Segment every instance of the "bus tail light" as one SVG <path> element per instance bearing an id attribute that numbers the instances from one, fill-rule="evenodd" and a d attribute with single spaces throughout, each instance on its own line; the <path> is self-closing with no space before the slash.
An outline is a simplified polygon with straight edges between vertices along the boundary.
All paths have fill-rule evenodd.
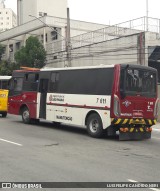
<path id="1" fill-rule="evenodd" d="M 157 99 L 155 103 L 154 110 L 154 117 L 157 117 L 158 115 L 159 102 L 159 99 Z"/>
<path id="2" fill-rule="evenodd" d="M 120 117 L 120 103 L 119 99 L 117 95 L 114 95 L 114 114 L 116 117 Z"/>
<path id="3" fill-rule="evenodd" d="M 146 132 L 152 132 L 152 128 L 151 127 L 147 127 L 146 130 Z"/>
<path id="4" fill-rule="evenodd" d="M 129 130 L 129 128 L 120 128 L 120 131 L 125 133 L 126 132 L 130 131 Z"/>

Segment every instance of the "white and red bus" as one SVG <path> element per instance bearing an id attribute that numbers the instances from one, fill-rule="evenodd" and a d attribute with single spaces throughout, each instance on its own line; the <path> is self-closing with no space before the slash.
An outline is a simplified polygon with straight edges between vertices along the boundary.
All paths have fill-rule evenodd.
<path id="1" fill-rule="evenodd" d="M 152 129 L 151 126 L 155 124 L 157 119 L 158 111 L 157 84 L 157 72 L 154 68 L 136 65 L 130 65 L 120 64 L 116 65 L 76 68 L 56 68 L 36 70 L 28 69 L 24 70 L 14 71 L 11 80 L 9 95 L 9 109 L 8 111 L 10 114 L 21 115 L 24 123 L 29 123 L 43 119 L 59 123 L 71 124 L 86 127 L 90 136 L 95 137 L 101 137 L 105 132 L 109 135 L 115 135 L 118 130 L 119 132 L 119 140 L 141 139 L 150 138 Z"/>

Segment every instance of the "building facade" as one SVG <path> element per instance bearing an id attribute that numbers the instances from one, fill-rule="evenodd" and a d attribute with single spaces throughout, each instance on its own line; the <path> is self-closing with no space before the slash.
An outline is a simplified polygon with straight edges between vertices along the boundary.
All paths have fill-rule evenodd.
<path id="1" fill-rule="evenodd" d="M 49 15 L 53 16 L 58 17 L 66 18 L 67 16 L 67 0 L 17 0 L 17 11 L 18 25 L 24 24 L 25 23 L 34 19 L 30 16 L 39 17 Z"/>
<path id="2" fill-rule="evenodd" d="M 16 14 L 11 10 L 13 9 L 7 8 L 5 7 L 4 0 L 1 0 L 0 3 L 0 32 L 5 31 L 14 27 L 17 25 L 17 19 Z"/>
<path id="3" fill-rule="evenodd" d="M 148 26 L 146 26 L 146 17 L 138 18 L 138 19 L 125 22 L 125 23 L 113 26 L 108 26 L 104 28 L 75 36 L 71 38 L 71 42 L 70 57 L 71 62 L 68 65 L 73 67 L 80 66 L 107 65 L 112 64 L 120 64 L 124 63 L 129 64 L 135 64 L 149 66 L 153 67 L 157 69 L 159 73 L 159 84 L 160 82 L 160 26 L 160 19 L 152 18 L 148 18 Z M 47 64 L 48 67 L 64 67 L 69 59 L 68 59 L 66 50 L 65 46 L 61 47 L 57 45 L 61 44 L 65 44 L 65 40 L 58 40 L 47 44 L 48 61 Z M 157 25 L 153 25 L 153 23 L 157 23 Z"/>
<path id="4" fill-rule="evenodd" d="M 1 33 L 0 38 L 0 44 L 4 45 L 6 48 L 5 54 L 4 54 L 2 59 L 7 60 L 14 61 L 14 56 L 15 52 L 21 48 L 23 46 L 24 46 L 26 41 L 29 36 L 37 36 L 42 43 L 48 54 L 53 54 L 54 51 L 58 49 L 59 50 L 63 50 L 66 45 L 66 36 L 67 20 L 68 19 L 64 18 L 49 16 L 43 16 L 45 17 L 35 18 L 28 22 Z M 70 20 L 70 33 L 71 37 L 72 37 L 105 27 L 105 25 L 74 20 Z M 57 41 L 56 45 L 53 43 Z M 51 55 L 48 55 L 49 59 Z"/>

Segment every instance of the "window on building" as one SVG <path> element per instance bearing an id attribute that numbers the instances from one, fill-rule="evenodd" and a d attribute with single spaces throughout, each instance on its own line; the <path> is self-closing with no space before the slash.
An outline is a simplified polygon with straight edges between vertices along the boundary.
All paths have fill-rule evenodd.
<path id="1" fill-rule="evenodd" d="M 43 35 L 44 37 L 43 33 L 40 37 L 40 40 L 43 44 Z"/>
<path id="2" fill-rule="evenodd" d="M 9 51 L 12 52 L 13 52 L 13 44 L 10 44 L 9 47 Z"/>
<path id="3" fill-rule="evenodd" d="M 45 39 L 46 37 L 46 43 L 48 40 L 48 35 L 46 33 Z"/>
<path id="4" fill-rule="evenodd" d="M 54 29 L 51 33 L 51 40 L 57 40 L 58 38 L 57 28 L 55 26 Z"/>
<path id="5" fill-rule="evenodd" d="M 20 44 L 21 46 L 20 42 L 17 42 L 16 45 L 16 50 L 19 50 L 20 48 Z"/>
<path id="6" fill-rule="evenodd" d="M 46 32 L 45 36 L 45 40 L 47 43 L 48 39 L 48 36 Z M 40 35 L 42 36 L 40 37 L 41 39 L 42 44 L 43 42 L 44 35 Z"/>

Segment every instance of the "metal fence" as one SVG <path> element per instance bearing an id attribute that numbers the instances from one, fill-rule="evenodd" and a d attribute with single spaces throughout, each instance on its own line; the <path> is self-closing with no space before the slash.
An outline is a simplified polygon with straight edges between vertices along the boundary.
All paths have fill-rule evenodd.
<path id="1" fill-rule="evenodd" d="M 103 42 L 104 41 L 113 39 L 125 36 L 130 35 L 141 32 L 142 31 L 148 31 L 158 33 L 160 33 L 160 19 L 147 17 L 142 17 L 140 18 L 121 23 L 116 25 L 110 26 L 97 30 L 79 35 L 71 38 L 71 47 L 72 49 L 88 45 L 95 43 Z M 51 50 L 50 53 L 52 52 L 52 53 L 66 50 L 66 45 L 65 40 L 61 40 L 59 41 L 53 41 L 47 44 L 48 47 L 47 48 L 48 51 Z"/>
<path id="2" fill-rule="evenodd" d="M 115 39 L 120 38 L 126 36 L 137 34 L 141 32 L 147 31 L 151 32 L 158 33 L 160 34 L 160 19 L 154 18 L 141 17 L 141 18 L 136 19 L 125 22 L 115 25 L 106 27 L 101 29 L 86 33 L 73 37 L 70 39 L 71 43 L 71 52 L 72 52 L 76 49 L 80 49 L 81 47 L 85 47 L 90 45 L 95 44 L 95 46 L 98 46 L 98 42 L 99 43 Z M 48 58 L 47 63 L 55 62 L 57 61 L 52 58 L 55 58 L 55 54 L 58 59 L 59 57 L 59 62 L 62 58 L 63 61 L 65 59 L 67 54 L 66 53 L 67 48 L 66 47 L 66 40 L 62 40 L 58 41 L 53 41 L 47 45 L 47 50 Z M 90 54 L 86 48 L 85 55 Z M 125 47 L 125 43 L 124 41 L 124 45 Z"/>

